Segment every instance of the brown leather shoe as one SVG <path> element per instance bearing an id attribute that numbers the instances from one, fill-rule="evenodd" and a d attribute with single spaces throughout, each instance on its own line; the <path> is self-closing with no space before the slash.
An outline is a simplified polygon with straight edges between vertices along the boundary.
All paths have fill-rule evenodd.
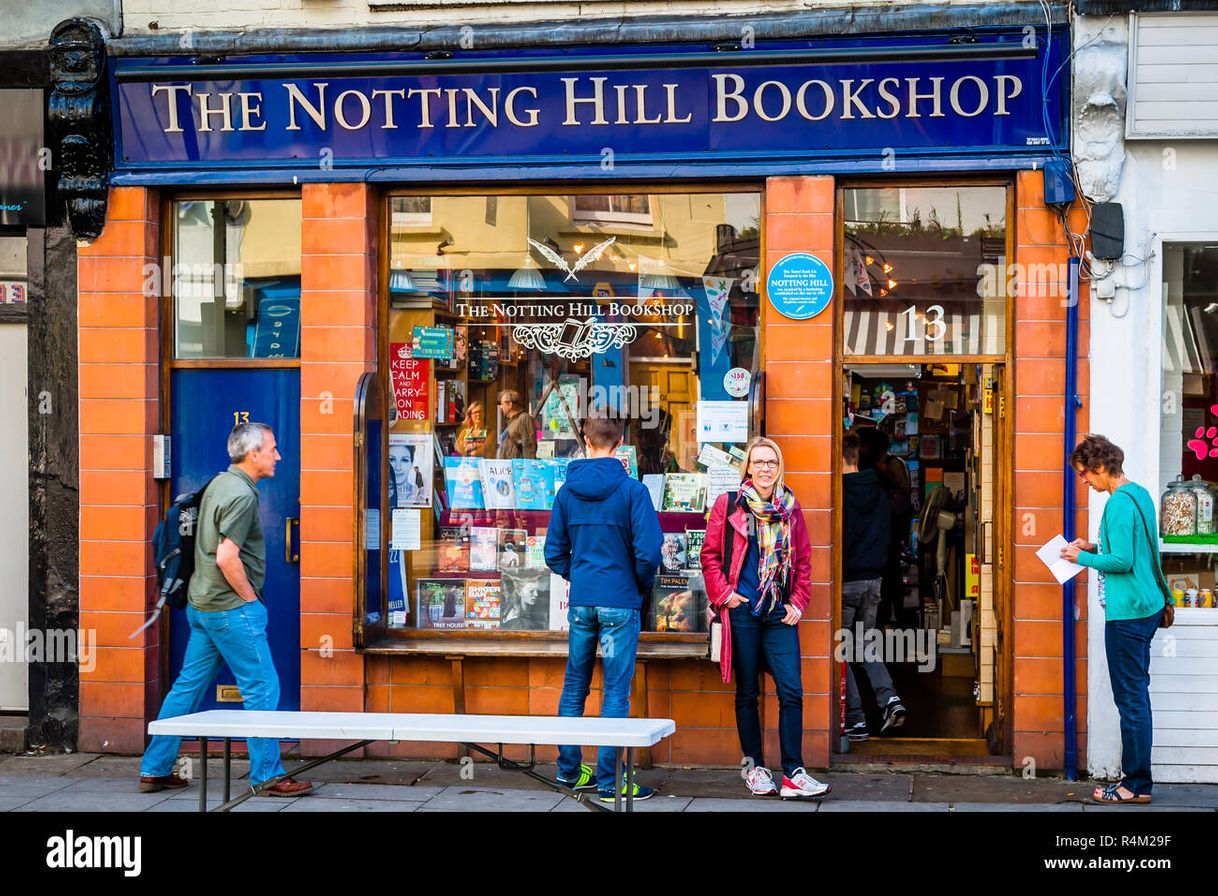
<path id="1" fill-rule="evenodd" d="M 141 776 L 139 782 L 139 791 L 144 792 L 157 792 L 164 789 L 178 789 L 188 787 L 190 782 L 172 773 L 165 776 Z"/>
<path id="2" fill-rule="evenodd" d="M 256 795 L 266 797 L 298 797 L 306 795 L 312 792 L 314 786 L 309 782 L 297 781 L 290 777 L 286 777 L 270 788 L 256 790 Z"/>

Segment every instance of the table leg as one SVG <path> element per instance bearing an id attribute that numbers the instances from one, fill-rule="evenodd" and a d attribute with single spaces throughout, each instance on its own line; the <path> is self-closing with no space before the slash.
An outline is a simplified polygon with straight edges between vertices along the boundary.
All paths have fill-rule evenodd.
<path id="1" fill-rule="evenodd" d="M 231 798 L 231 738 L 224 738 L 224 802 L 229 802 Z"/>
<path id="2" fill-rule="evenodd" d="M 632 813 L 634 804 L 634 774 L 635 764 L 634 747 L 627 748 L 626 789 L 626 813 Z"/>
<path id="3" fill-rule="evenodd" d="M 208 746 L 206 736 L 201 736 L 199 740 L 200 770 L 199 812 L 207 812 L 207 783 L 208 761 Z"/>
<path id="4" fill-rule="evenodd" d="M 621 811 L 622 757 L 622 747 L 615 747 L 614 794 L 614 811 L 617 812 Z"/>

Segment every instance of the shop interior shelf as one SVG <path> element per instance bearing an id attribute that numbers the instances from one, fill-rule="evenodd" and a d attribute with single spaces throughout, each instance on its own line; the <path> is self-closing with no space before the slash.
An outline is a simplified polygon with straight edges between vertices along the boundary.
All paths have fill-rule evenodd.
<path id="1" fill-rule="evenodd" d="M 1199 554 L 1213 554 L 1218 553 L 1218 544 L 1187 543 L 1164 542 L 1160 541 L 1160 553 Z"/>

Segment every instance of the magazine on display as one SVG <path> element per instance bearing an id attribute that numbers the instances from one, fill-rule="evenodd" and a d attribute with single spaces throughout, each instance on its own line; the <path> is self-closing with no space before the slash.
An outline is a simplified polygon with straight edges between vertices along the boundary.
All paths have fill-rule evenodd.
<path id="1" fill-rule="evenodd" d="M 513 571 L 504 571 L 501 578 L 502 602 L 500 628 L 506 630 L 548 630 L 550 620 L 550 574 L 548 570 L 538 569 L 522 569 Z"/>
<path id="2" fill-rule="evenodd" d="M 560 457 L 550 461 L 554 469 L 554 493 L 555 497 L 565 483 L 570 462 L 577 458 L 565 457 Z"/>
<path id="3" fill-rule="evenodd" d="M 497 567 L 501 570 L 516 570 L 525 567 L 527 531 L 522 529 L 497 529 Z"/>
<path id="4" fill-rule="evenodd" d="M 466 628 L 465 607 L 465 579 L 419 579 L 416 584 L 417 606 L 417 627 L 439 629 Z"/>
<path id="5" fill-rule="evenodd" d="M 454 510 L 485 509 L 479 462 L 478 458 L 456 457 L 444 457 L 445 478 L 450 508 Z"/>
<path id="6" fill-rule="evenodd" d="M 670 632 L 693 633 L 706 630 L 702 621 L 705 614 L 705 597 L 700 595 L 693 587 L 689 576 L 681 574 L 660 574 L 656 579 L 652 592 L 650 630 L 657 632 Z"/>
<path id="7" fill-rule="evenodd" d="M 679 573 L 686 565 L 686 535 L 682 533 L 664 533 L 661 548 L 661 559 L 660 570 L 664 573 Z"/>
<path id="8" fill-rule="evenodd" d="M 499 579 L 467 579 L 465 585 L 465 611 L 466 627 L 476 629 L 498 629 L 501 616 L 501 585 Z"/>
<path id="9" fill-rule="evenodd" d="M 479 460 L 486 509 L 515 509 L 515 494 L 513 480 L 513 462 L 509 459 L 483 459 Z"/>
<path id="10" fill-rule="evenodd" d="M 647 489 L 651 499 L 654 511 L 660 511 L 663 490 L 664 478 L 664 474 L 644 474 L 642 478 L 642 482 Z"/>
<path id="11" fill-rule="evenodd" d="M 468 572 L 470 563 L 470 528 L 465 526 L 442 526 L 439 530 L 439 545 L 438 568 L 440 572 Z"/>
<path id="12" fill-rule="evenodd" d="M 492 527 L 472 527 L 470 531 L 470 572 L 490 572 L 497 570 L 498 530 Z"/>
<path id="13" fill-rule="evenodd" d="M 669 512 L 703 512 L 705 506 L 706 490 L 706 477 L 700 474 L 686 473 L 665 473 L 661 510 Z"/>
<path id="14" fill-rule="evenodd" d="M 388 437 L 390 507 L 394 508 L 432 507 L 433 455 L 433 436 L 429 433 L 391 433 Z"/>

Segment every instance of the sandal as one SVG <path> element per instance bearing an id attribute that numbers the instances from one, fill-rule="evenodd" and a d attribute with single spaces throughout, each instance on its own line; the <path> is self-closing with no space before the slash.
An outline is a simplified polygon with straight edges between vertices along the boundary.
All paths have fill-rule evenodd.
<path id="1" fill-rule="evenodd" d="M 1119 792 L 1123 786 L 1120 782 L 1106 787 L 1093 793 L 1093 800 L 1101 803 L 1124 804 L 1129 803 L 1146 804 L 1152 802 L 1152 796 L 1148 794 L 1139 795 L 1129 792 L 1130 796 L 1122 796 Z"/>

